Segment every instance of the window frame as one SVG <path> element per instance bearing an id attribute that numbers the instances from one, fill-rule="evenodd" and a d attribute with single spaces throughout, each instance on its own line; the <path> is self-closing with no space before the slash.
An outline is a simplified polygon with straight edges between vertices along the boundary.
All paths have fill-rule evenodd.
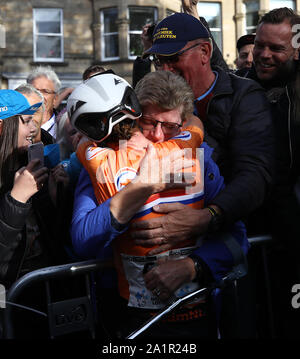
<path id="1" fill-rule="evenodd" d="M 34 62 L 54 62 L 52 63 L 64 62 L 64 36 L 63 9 L 61 8 L 33 8 L 33 56 Z M 48 11 L 54 10 L 59 11 L 60 15 L 60 28 L 61 32 L 59 33 L 40 33 L 37 31 L 36 22 L 36 12 L 39 10 L 50 10 Z M 37 44 L 36 40 L 37 40 L 39 36 L 61 37 L 60 38 L 60 45 L 61 57 L 59 58 L 47 57 L 49 58 L 38 57 L 37 54 Z"/>
<path id="2" fill-rule="evenodd" d="M 255 33 L 257 26 L 247 26 L 247 8 L 246 4 L 253 1 L 254 0 L 244 0 L 243 3 L 243 13 L 245 14 L 244 21 L 244 34 L 250 34 Z M 257 14 L 259 15 L 260 5 L 260 0 L 255 0 L 258 6 Z"/>
<path id="3" fill-rule="evenodd" d="M 127 44 L 128 54 L 128 59 L 132 60 L 136 59 L 137 55 L 130 55 L 130 35 L 134 34 L 139 35 L 137 34 L 141 35 L 142 33 L 142 29 L 140 30 L 130 30 L 129 26 L 128 28 Z M 154 22 L 156 23 L 158 20 L 158 11 L 157 7 L 153 6 L 137 6 L 133 5 L 127 7 L 127 16 L 129 23 L 130 21 L 130 8 L 142 8 L 153 9 L 154 11 Z"/>
<path id="4" fill-rule="evenodd" d="M 291 9 L 296 10 L 296 1 L 295 0 L 291 0 L 293 3 L 293 8 Z M 271 4 L 272 0 L 270 0 L 269 5 L 269 10 L 274 9 L 272 6 L 271 8 Z M 289 8 L 291 7 L 289 6 L 286 4 L 287 5 L 283 5 Z"/>
<path id="5" fill-rule="evenodd" d="M 104 15 L 105 11 L 109 10 L 114 9 L 117 11 L 117 18 L 118 16 L 118 7 L 108 7 L 110 8 L 101 9 L 100 11 L 100 15 L 101 33 L 101 61 L 115 61 L 120 59 L 119 51 L 119 47 L 118 50 L 118 56 L 110 57 L 106 57 L 105 54 L 105 41 L 104 41 L 106 36 L 117 35 L 118 41 L 119 44 L 119 31 L 107 33 L 104 32 Z"/>
<path id="6" fill-rule="evenodd" d="M 214 39 L 219 48 L 222 53 L 223 51 L 223 15 L 222 2 L 218 1 L 214 1 L 210 2 L 206 1 L 199 1 L 198 0 L 197 9 L 199 16 L 204 17 L 208 24 L 209 24 L 209 22 L 206 18 L 204 13 L 204 16 L 199 13 L 198 9 L 199 9 L 198 5 L 203 4 L 216 4 L 219 6 L 220 14 L 220 28 L 213 28 L 209 27 L 210 32 L 220 32 L 221 36 L 220 38 L 221 40 L 221 44 L 219 45 L 216 40 L 214 37 Z"/>

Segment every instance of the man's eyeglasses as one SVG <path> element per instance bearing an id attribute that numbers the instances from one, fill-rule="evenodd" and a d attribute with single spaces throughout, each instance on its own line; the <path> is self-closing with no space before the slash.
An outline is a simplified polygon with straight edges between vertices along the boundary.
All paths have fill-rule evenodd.
<path id="1" fill-rule="evenodd" d="M 142 116 L 139 121 L 139 123 L 140 127 L 144 130 L 151 130 L 155 129 L 159 122 L 161 125 L 162 130 L 165 134 L 169 134 L 174 132 L 174 131 L 179 129 L 179 128 L 183 126 L 180 124 L 169 122 L 165 122 L 154 119 L 146 116 Z"/>
<path id="2" fill-rule="evenodd" d="M 56 92 L 51 90 L 45 89 L 37 89 L 38 91 L 45 95 L 51 95 L 56 94 Z"/>
<path id="3" fill-rule="evenodd" d="M 179 56 L 186 52 L 187 51 L 200 45 L 202 43 L 197 43 L 185 49 L 180 51 L 173 55 L 169 56 L 164 56 L 153 54 L 154 55 L 150 56 L 150 59 L 154 62 L 155 66 L 160 67 L 165 63 L 175 63 L 179 61 Z"/>

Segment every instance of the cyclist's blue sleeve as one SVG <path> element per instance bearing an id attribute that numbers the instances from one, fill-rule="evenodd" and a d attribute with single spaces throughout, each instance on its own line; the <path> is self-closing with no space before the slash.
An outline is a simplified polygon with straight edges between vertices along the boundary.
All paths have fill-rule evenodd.
<path id="1" fill-rule="evenodd" d="M 98 204 L 94 192 L 93 187 L 86 169 L 82 169 L 77 184 L 74 197 L 73 215 L 70 229 L 73 247 L 76 254 L 83 258 L 93 258 L 104 259 L 112 256 L 111 246 L 110 245 L 112 240 L 118 235 L 126 230 L 126 228 L 121 231 L 117 231 L 111 224 L 110 209 L 110 199 L 99 205 Z"/>

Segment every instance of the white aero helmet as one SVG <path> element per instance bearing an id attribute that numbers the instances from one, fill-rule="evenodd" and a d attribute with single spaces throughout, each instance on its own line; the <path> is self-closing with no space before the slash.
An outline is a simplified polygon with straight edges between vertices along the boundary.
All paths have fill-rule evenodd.
<path id="1" fill-rule="evenodd" d="M 67 110 L 71 123 L 78 131 L 95 141 L 102 141 L 110 135 L 114 126 L 122 121 L 128 119 L 135 120 L 141 116 L 141 109 L 138 100 L 134 91 L 127 81 L 111 72 L 105 72 L 96 75 L 90 78 L 75 88 L 69 97 L 67 103 Z"/>

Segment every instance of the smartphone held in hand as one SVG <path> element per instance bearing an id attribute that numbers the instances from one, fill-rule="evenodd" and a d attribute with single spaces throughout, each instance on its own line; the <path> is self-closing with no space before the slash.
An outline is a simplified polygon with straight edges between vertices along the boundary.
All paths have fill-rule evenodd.
<path id="1" fill-rule="evenodd" d="M 42 142 L 37 142 L 39 143 L 36 143 L 29 145 L 28 150 L 28 163 L 33 160 L 35 159 L 39 159 L 40 163 L 35 167 L 40 168 L 44 166 L 44 146 Z"/>

